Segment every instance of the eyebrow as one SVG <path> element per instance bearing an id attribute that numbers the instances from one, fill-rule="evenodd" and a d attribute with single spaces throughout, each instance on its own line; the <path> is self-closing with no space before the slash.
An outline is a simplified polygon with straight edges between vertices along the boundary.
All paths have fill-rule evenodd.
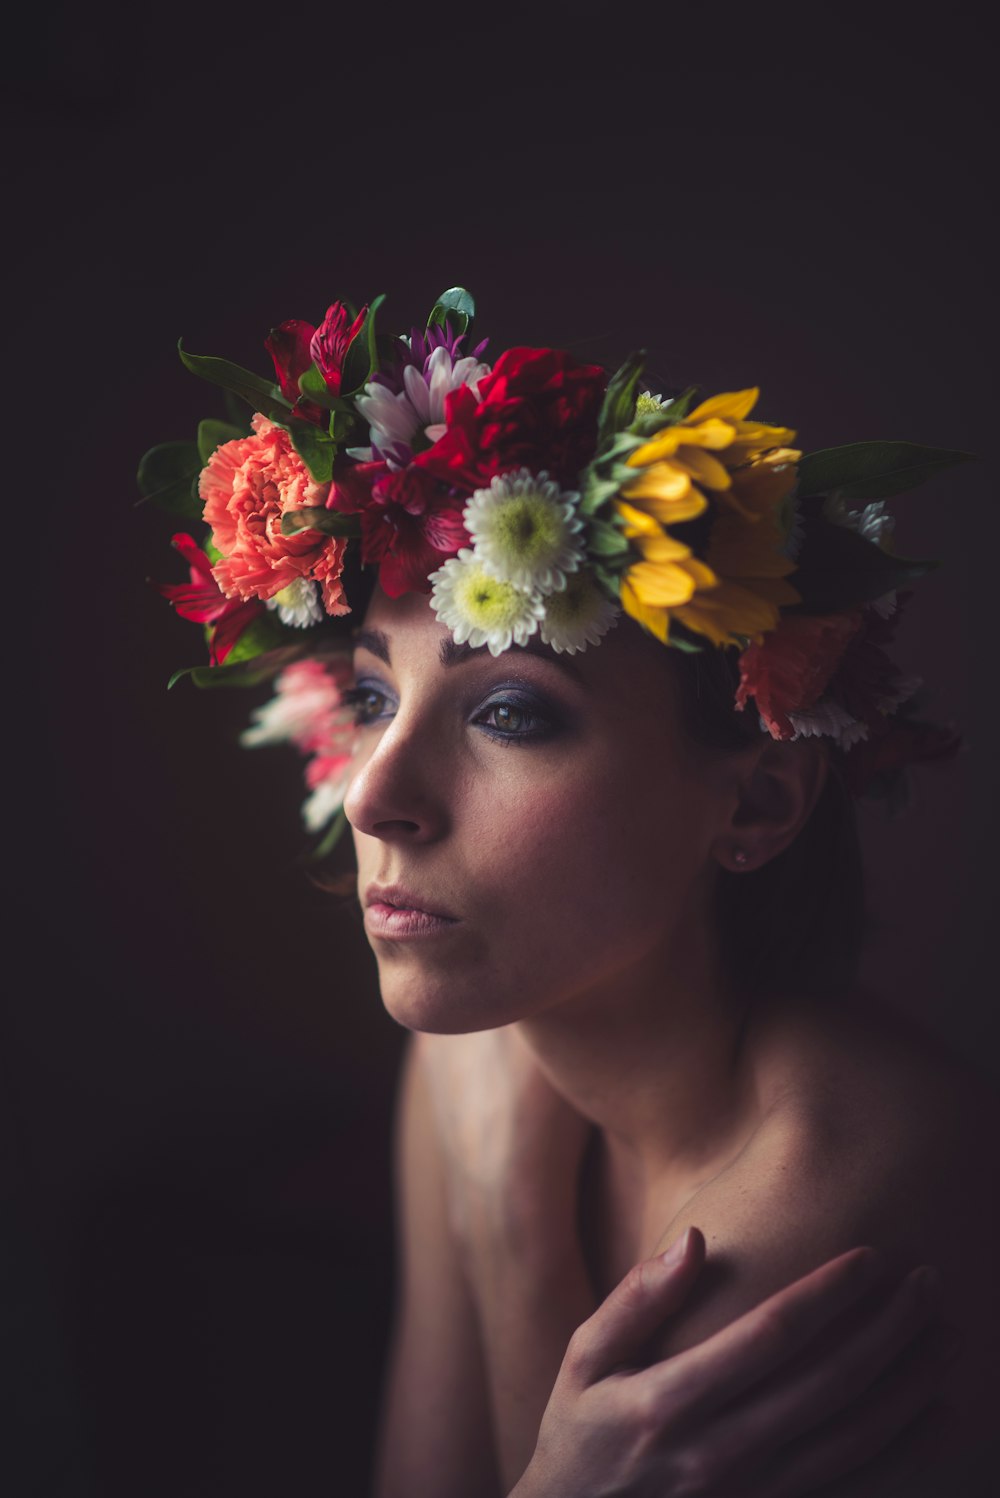
<path id="1" fill-rule="evenodd" d="M 387 665 L 391 665 L 388 637 L 381 631 L 362 628 L 358 628 L 351 631 L 352 644 L 354 649 L 366 649 Z"/>
<path id="2" fill-rule="evenodd" d="M 555 653 L 536 636 L 531 637 L 523 646 L 515 647 L 520 651 L 550 662 L 581 682 L 582 674 L 576 664 L 567 655 Z M 444 637 L 439 648 L 439 661 L 447 669 L 484 656 L 485 646 L 473 647 L 467 643 L 459 644 L 449 637 Z M 359 628 L 351 632 L 354 648 L 366 649 L 387 665 L 392 665 L 388 638 L 381 630 Z"/>

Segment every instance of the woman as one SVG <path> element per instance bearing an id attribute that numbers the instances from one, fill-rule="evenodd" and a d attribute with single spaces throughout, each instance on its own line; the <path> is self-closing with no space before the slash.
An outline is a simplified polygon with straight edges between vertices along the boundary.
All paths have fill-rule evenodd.
<path id="1" fill-rule="evenodd" d="M 403 1071 L 398 1140 L 402 1287 L 381 1446 L 380 1495 L 744 1495 L 792 1498 L 833 1480 L 829 1493 L 955 1492 L 957 1453 L 982 1439 L 996 1228 L 981 1220 L 977 1151 L 998 1110 L 987 1090 L 885 1006 L 851 988 L 861 922 L 861 881 L 847 786 L 888 785 L 903 759 L 945 752 L 951 741 L 901 714 L 914 688 L 885 654 L 904 586 L 923 569 L 893 556 L 882 500 L 854 511 L 844 499 L 891 493 L 959 456 L 872 442 L 803 457 L 790 430 L 747 419 L 758 392 L 664 398 L 642 389 L 639 355 L 613 375 L 554 349 L 510 349 L 491 367 L 461 348 L 474 307 L 455 287 L 407 339 L 376 338 L 375 309 L 332 305 L 320 327 L 290 319 L 268 338 L 279 385 L 220 361 L 182 355 L 188 367 L 257 404 L 250 432 L 203 422 L 197 449 L 154 448 L 139 471 L 144 491 L 177 513 L 193 502 L 210 535 L 176 537 L 192 579 L 161 591 L 207 629 L 211 665 L 194 673 L 203 686 L 277 674 L 278 692 L 244 742 L 290 739 L 309 755 L 306 825 L 318 832 L 343 808 L 353 832 L 365 922 L 388 1012 L 414 1034 Z M 899 1276 L 924 1260 L 943 1270 L 945 1318 L 968 1336 L 950 1383 L 958 1434 L 927 1418 L 944 1350 L 933 1288 Z M 365 608 L 354 553 L 379 580 L 354 639 L 353 717 L 346 722 L 332 646 L 340 618 Z M 204 464 L 192 502 L 189 464 Z"/>
<path id="2" fill-rule="evenodd" d="M 403 1079 L 399 1137 L 403 1286 L 381 1454 L 381 1493 L 721 1492 L 742 1469 L 740 1441 L 754 1459 L 779 1440 L 761 1492 L 804 1491 L 837 1471 L 836 1439 L 801 1457 L 785 1422 L 755 1449 L 752 1413 L 671 1437 L 669 1383 L 660 1410 L 662 1445 L 627 1486 L 633 1431 L 617 1405 L 579 1401 L 581 1358 L 606 1375 L 616 1363 L 675 1358 L 852 1244 L 875 1244 L 882 1258 L 870 1286 L 924 1258 L 943 1266 L 948 1318 L 972 1334 L 981 1323 L 996 1235 L 982 1233 L 975 1147 L 996 1116 L 990 1095 L 869 996 L 828 1003 L 776 989 L 743 1003 L 718 961 L 710 894 L 718 869 L 751 873 L 792 845 L 822 794 L 827 765 L 814 744 L 758 743 L 709 755 L 685 731 L 676 661 L 626 621 L 582 656 L 459 649 L 418 594 L 393 601 L 377 593 L 355 643 L 360 749 L 345 807 L 353 829 L 366 927 L 389 1014 L 415 1033 Z M 984 1418 L 982 1356 L 972 1335 L 950 1392 L 973 1426 Z M 853 1303 L 851 1327 L 895 1318 L 892 1344 L 927 1315 L 900 1298 Z M 570 1342 L 596 1305 L 641 1262 L 652 1280 L 644 1285 Z M 887 1492 L 897 1452 L 889 1463 L 852 1476 L 843 1492 Z M 690 1229 L 678 1282 L 649 1263 Z M 929 1451 L 911 1442 L 904 1471 L 910 1490 Z M 863 1399 L 848 1423 L 864 1456 Z M 705 1486 L 690 1486 L 689 1461 L 708 1462 Z M 915 1413 L 900 1392 L 899 1420 Z"/>

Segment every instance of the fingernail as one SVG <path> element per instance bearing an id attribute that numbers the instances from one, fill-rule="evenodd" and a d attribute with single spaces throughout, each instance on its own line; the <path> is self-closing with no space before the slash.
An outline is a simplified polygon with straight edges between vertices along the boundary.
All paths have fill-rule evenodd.
<path id="1" fill-rule="evenodd" d="M 661 1262 L 668 1265 L 674 1265 L 682 1261 L 686 1254 L 691 1235 L 691 1230 L 689 1226 L 684 1233 L 661 1257 Z"/>

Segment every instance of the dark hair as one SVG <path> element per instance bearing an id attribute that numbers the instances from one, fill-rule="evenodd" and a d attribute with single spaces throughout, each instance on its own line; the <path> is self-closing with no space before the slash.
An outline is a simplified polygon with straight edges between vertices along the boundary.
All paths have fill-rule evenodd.
<path id="1" fill-rule="evenodd" d="M 828 752 L 829 767 L 824 787 L 805 825 L 788 848 L 755 871 L 740 873 L 719 869 L 715 913 L 726 969 L 737 987 L 749 996 L 779 990 L 828 997 L 842 993 L 856 977 L 866 926 L 863 868 L 853 799 L 844 781 L 836 752 Z M 680 686 L 684 730 L 694 742 L 722 752 L 738 750 L 759 741 L 762 730 L 752 705 L 739 712 L 733 704 L 739 677 L 735 650 L 706 649 L 692 655 L 674 650 L 666 652 Z"/>

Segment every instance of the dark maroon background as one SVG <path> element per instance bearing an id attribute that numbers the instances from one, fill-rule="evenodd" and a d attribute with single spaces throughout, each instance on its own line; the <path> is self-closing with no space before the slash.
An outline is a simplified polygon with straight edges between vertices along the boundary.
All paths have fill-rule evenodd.
<path id="1" fill-rule="evenodd" d="M 153 1498 L 364 1492 L 391 1283 L 387 1125 L 402 1034 L 382 1012 L 358 921 L 308 885 L 300 865 L 299 774 L 292 755 L 236 748 L 249 699 L 163 688 L 172 668 L 199 659 L 198 631 L 175 618 L 142 579 L 180 577 L 166 516 L 133 507 L 137 457 L 221 408 L 177 362 L 175 341 L 267 371 L 262 339 L 285 316 L 320 319 L 330 299 L 387 291 L 386 328 L 421 320 L 446 285 L 470 286 L 495 346 L 552 342 L 606 360 L 645 344 L 664 379 L 722 389 L 760 383 L 764 415 L 796 425 L 807 449 L 876 436 L 916 439 L 984 456 L 897 503 L 899 549 L 943 558 L 901 628 L 902 659 L 926 677 L 937 717 L 962 723 L 967 747 L 953 768 L 919 773 L 915 811 L 890 826 L 880 810 L 863 812 L 876 922 L 867 975 L 963 1055 L 997 1076 L 992 888 L 996 859 L 993 632 L 999 543 L 994 491 L 993 339 L 985 330 L 997 259 L 986 190 L 995 158 L 984 106 L 993 84 L 958 11 L 902 22 L 816 3 L 796 11 L 577 4 L 471 23 L 454 7 L 271 9 L 167 7 L 141 18 L 88 7 L 46 11 L 11 66 L 8 160 L 17 204 L 8 233 L 24 263 L 7 285 L 6 572 L 24 595 L 8 614 L 9 730 L 26 763 L 6 776 L 13 900 L 26 943 L 9 1010 L 10 1272 L 5 1276 L 17 1434 L 6 1445 L 28 1491 Z"/>

